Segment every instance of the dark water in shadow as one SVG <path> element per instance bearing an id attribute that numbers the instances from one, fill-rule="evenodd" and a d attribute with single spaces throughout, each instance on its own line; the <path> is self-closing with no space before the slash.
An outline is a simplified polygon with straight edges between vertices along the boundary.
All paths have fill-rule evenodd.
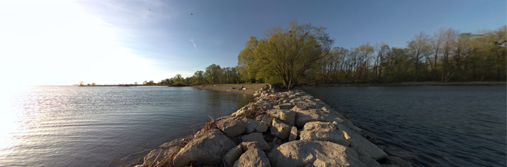
<path id="1" fill-rule="evenodd" d="M 497 166 L 502 167 L 506 166 L 506 86 L 406 86 L 404 87 L 305 87 L 304 90 L 316 97 L 321 99 L 333 108 L 346 115 L 370 134 L 379 140 L 379 145 L 383 146 L 388 154 L 398 156 L 418 166 Z"/>
<path id="2" fill-rule="evenodd" d="M 161 86 L 139 87 L 90 87 L 56 86 L 43 86 L 41 87 L 31 87 L 11 92 L 7 95 L 3 95 L 2 99 L 7 99 L 1 106 L 0 116 L 2 127 L 12 127 L 8 129 L 3 128 L 0 134 L 0 166 L 106 166 L 114 158 L 118 160 L 132 153 L 157 146 L 170 140 L 188 135 L 198 128 L 197 124 L 207 121 L 210 116 L 215 118 L 230 114 L 254 99 L 249 95 L 197 89 L 189 87 L 165 87 Z"/>

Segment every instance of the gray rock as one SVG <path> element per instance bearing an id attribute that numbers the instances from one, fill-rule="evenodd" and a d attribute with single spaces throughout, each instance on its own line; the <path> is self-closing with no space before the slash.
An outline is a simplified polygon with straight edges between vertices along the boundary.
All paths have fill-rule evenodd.
<path id="1" fill-rule="evenodd" d="M 308 108 L 308 107 L 304 105 L 298 105 L 298 104 L 294 106 L 291 110 L 296 111 L 300 111 L 309 109 Z"/>
<path id="2" fill-rule="evenodd" d="M 244 106 L 243 108 L 241 108 L 235 112 L 230 115 L 233 117 L 238 117 L 243 115 L 247 113 L 245 112 L 249 112 L 248 111 Z"/>
<path id="3" fill-rule="evenodd" d="M 298 135 L 298 131 L 296 127 L 294 126 L 292 126 L 289 137 L 288 141 L 291 141 L 296 140 L 296 139 Z"/>
<path id="4" fill-rule="evenodd" d="M 305 123 L 315 121 L 329 122 L 333 122 L 336 121 L 337 123 L 341 123 L 344 121 L 341 118 L 333 114 L 331 114 L 327 112 L 320 109 L 308 109 L 310 110 L 305 110 L 297 111 L 296 114 L 296 123 L 297 127 L 303 127 Z"/>
<path id="5" fill-rule="evenodd" d="M 271 129 L 270 127 L 271 133 L 272 135 L 276 136 L 281 139 L 284 140 L 288 138 L 291 130 L 291 126 L 288 125 L 277 119 L 273 119 Z"/>
<path id="6" fill-rule="evenodd" d="M 235 162 L 234 167 L 271 167 L 269 160 L 264 152 L 259 149 L 255 147 L 249 149 L 244 153 L 241 155 L 239 159 Z"/>
<path id="7" fill-rule="evenodd" d="M 267 110 L 266 113 L 272 117 L 276 118 L 282 121 L 291 126 L 295 125 L 296 113 L 290 110 L 286 109 L 270 109 L 272 110 Z"/>
<path id="8" fill-rule="evenodd" d="M 258 106 L 264 109 L 264 110 L 268 110 L 273 108 L 273 105 L 267 101 L 259 101 L 253 104 L 256 106 Z"/>
<path id="9" fill-rule="evenodd" d="M 300 140 L 311 140 L 328 141 L 342 145 L 347 147 L 350 143 L 345 137 L 343 132 L 337 128 L 334 123 L 329 122 L 325 122 L 315 121 L 313 122 L 309 122 L 304 125 L 304 128 L 302 132 L 301 130 L 300 136 Z"/>
<path id="10" fill-rule="evenodd" d="M 255 141 L 250 141 L 252 142 L 244 142 L 240 143 L 240 145 L 242 148 L 243 152 L 247 151 L 248 149 L 255 148 L 259 148 L 260 150 L 260 146 L 259 142 Z"/>
<path id="11" fill-rule="evenodd" d="M 387 154 L 382 150 L 362 136 L 356 133 L 345 126 L 346 125 L 341 124 L 337 124 L 336 126 L 341 130 L 345 132 L 344 135 L 346 139 L 350 142 L 350 147 L 354 148 L 358 154 L 363 155 L 371 159 L 378 160 L 387 157 Z"/>
<path id="12" fill-rule="evenodd" d="M 245 135 L 241 137 L 243 142 L 258 142 L 259 144 L 259 148 L 262 150 L 269 150 L 270 148 L 269 144 L 265 141 L 263 135 L 260 133 L 250 133 L 252 134 Z"/>
<path id="13" fill-rule="evenodd" d="M 205 163 L 210 164 L 217 164 L 222 163 L 223 158 L 224 154 L 237 145 L 230 139 L 219 130 L 215 129 L 211 129 L 203 135 L 197 137 L 192 140 L 183 148 L 176 155 L 173 160 L 173 164 L 177 167 L 182 167 L 186 165 L 190 162 L 196 161 Z"/>
<path id="14" fill-rule="evenodd" d="M 294 104 L 290 103 L 284 103 L 274 106 L 273 107 L 273 108 L 278 109 L 290 109 L 294 107 Z"/>
<path id="15" fill-rule="evenodd" d="M 274 167 L 299 166 L 307 166 L 330 167 L 365 167 L 365 165 L 359 160 L 356 152 L 352 149 L 335 143 L 324 141 L 297 140 L 285 143 L 281 145 L 272 151 L 269 156 L 271 163 Z"/>
<path id="16" fill-rule="evenodd" d="M 221 120 L 216 123 L 217 127 L 224 132 L 227 136 L 232 137 L 238 136 L 244 132 L 245 132 L 246 128 L 244 121 L 241 120 L 241 118 L 230 117 Z"/>
<path id="17" fill-rule="evenodd" d="M 271 126 L 271 117 L 267 116 L 269 115 L 262 114 L 264 115 L 258 115 L 256 118 L 256 120 L 262 123 L 265 123 L 268 127 Z"/>
<path id="18" fill-rule="evenodd" d="M 239 145 L 238 145 L 227 152 L 224 156 L 224 161 L 227 167 L 232 167 L 234 164 L 239 158 L 243 152 L 242 147 Z"/>
<path id="19" fill-rule="evenodd" d="M 245 118 L 237 118 L 242 121 L 243 121 L 246 127 L 246 133 L 259 132 L 263 132 L 267 131 L 268 127 L 265 123 L 262 123 L 251 119 Z"/>
<path id="20" fill-rule="evenodd" d="M 315 102 L 315 101 L 310 100 L 306 100 L 304 101 L 300 101 L 294 102 L 295 105 L 304 106 L 308 108 L 309 109 L 319 109 L 323 107 L 323 104 Z"/>
<path id="21" fill-rule="evenodd" d="M 142 166 L 147 166 L 153 163 L 153 162 L 157 156 L 158 155 L 159 155 L 158 159 L 156 160 L 159 161 L 164 160 L 167 156 L 175 151 L 181 146 L 177 145 L 183 140 L 181 139 L 176 139 L 174 140 L 160 145 L 160 147 L 167 147 L 169 148 L 164 148 L 160 154 L 160 156 L 159 153 L 161 149 L 155 149 L 151 151 L 144 157 L 144 161 Z"/>

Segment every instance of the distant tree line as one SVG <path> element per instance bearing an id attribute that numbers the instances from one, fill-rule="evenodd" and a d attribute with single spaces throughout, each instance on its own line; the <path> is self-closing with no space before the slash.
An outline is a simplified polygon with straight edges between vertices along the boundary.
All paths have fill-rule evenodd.
<path id="1" fill-rule="evenodd" d="M 453 29 L 441 29 L 431 35 L 422 32 L 416 35 L 407 42 L 408 46 L 403 48 L 390 47 L 384 43 L 374 45 L 366 44 L 354 48 L 348 49 L 340 47 L 335 47 L 330 51 L 328 55 L 319 60 L 315 68 L 309 69 L 303 82 L 308 83 L 386 83 L 416 81 L 439 81 L 443 82 L 452 81 L 506 81 L 506 38 L 507 28 L 503 27 L 494 31 L 484 31 L 478 34 L 464 33 L 460 33 Z"/>
<path id="2" fill-rule="evenodd" d="M 350 83 L 391 83 L 415 81 L 438 81 L 442 82 L 455 81 L 506 81 L 506 42 L 507 26 L 491 31 L 482 31 L 478 33 L 462 33 L 451 28 L 438 30 L 431 35 L 421 32 L 408 41 L 406 47 L 391 47 L 385 43 L 371 44 L 367 43 L 360 46 L 348 49 L 341 47 L 331 47 L 333 41 L 325 31 L 325 27 L 315 27 L 310 24 L 298 25 L 296 21 L 292 21 L 286 30 L 279 27 L 268 30 L 266 38 L 258 39 L 252 35 L 245 44 L 245 48 L 238 54 L 238 66 L 221 68 L 220 65 L 212 64 L 203 71 L 196 71 L 193 76 L 184 78 L 179 74 L 172 78 L 165 79 L 157 83 L 145 80 L 144 85 L 189 85 L 269 82 L 280 83 L 289 88 L 299 84 L 327 84 Z"/>

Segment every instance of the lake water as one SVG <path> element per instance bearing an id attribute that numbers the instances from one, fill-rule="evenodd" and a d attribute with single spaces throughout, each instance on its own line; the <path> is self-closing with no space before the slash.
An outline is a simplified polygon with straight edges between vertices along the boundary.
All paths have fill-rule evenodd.
<path id="1" fill-rule="evenodd" d="M 327 103 L 333 108 L 346 115 L 369 134 L 379 140 L 379 144 L 388 154 L 400 157 L 418 166 L 491 166 L 506 167 L 506 86 L 412 86 L 392 87 L 305 87 L 304 90 Z"/>
<path id="2" fill-rule="evenodd" d="M 0 166 L 107 166 L 110 161 L 114 159 L 118 160 L 132 153 L 155 147 L 170 140 L 188 135 L 199 128 L 198 124 L 208 120 L 210 116 L 215 118 L 230 114 L 254 99 L 249 95 L 196 89 L 189 87 L 142 86 L 136 87 L 88 87 L 66 86 L 36 86 L 2 90 L 0 98 Z"/>

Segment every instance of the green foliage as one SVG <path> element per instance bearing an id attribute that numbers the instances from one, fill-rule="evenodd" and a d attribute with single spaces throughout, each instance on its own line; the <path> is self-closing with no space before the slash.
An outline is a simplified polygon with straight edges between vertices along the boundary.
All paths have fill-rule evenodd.
<path id="1" fill-rule="evenodd" d="M 218 84 L 219 82 L 221 70 L 220 66 L 215 64 L 211 64 L 210 66 L 206 67 L 206 71 L 205 71 L 204 75 L 208 82 L 212 84 Z"/>
<path id="2" fill-rule="evenodd" d="M 285 87 L 291 88 L 295 85 L 302 79 L 305 72 L 314 65 L 315 62 L 326 56 L 333 42 L 325 32 L 325 28 L 321 27 L 315 27 L 308 24 L 298 25 L 296 21 L 289 22 L 288 29 L 282 29 L 280 26 L 267 31 L 266 33 L 268 37 L 259 40 L 252 36 L 246 43 L 244 48 L 238 57 L 238 65 L 242 74 L 246 76 L 242 79 L 251 80 L 258 80 L 262 79 L 267 82 L 274 81 L 281 81 Z"/>
<path id="3" fill-rule="evenodd" d="M 385 83 L 415 81 L 506 81 L 506 36 L 507 28 L 503 27 L 495 31 L 485 31 L 478 34 L 466 33 L 459 34 L 456 30 L 450 29 L 442 29 L 430 36 L 424 33 L 419 33 L 412 39 L 408 41 L 406 48 L 391 48 L 386 44 L 382 43 L 375 46 L 367 44 L 349 50 L 338 47 L 334 47 L 327 56 L 316 63 L 318 67 L 310 69 L 306 74 L 304 82 L 308 84 L 317 83 Z"/>

